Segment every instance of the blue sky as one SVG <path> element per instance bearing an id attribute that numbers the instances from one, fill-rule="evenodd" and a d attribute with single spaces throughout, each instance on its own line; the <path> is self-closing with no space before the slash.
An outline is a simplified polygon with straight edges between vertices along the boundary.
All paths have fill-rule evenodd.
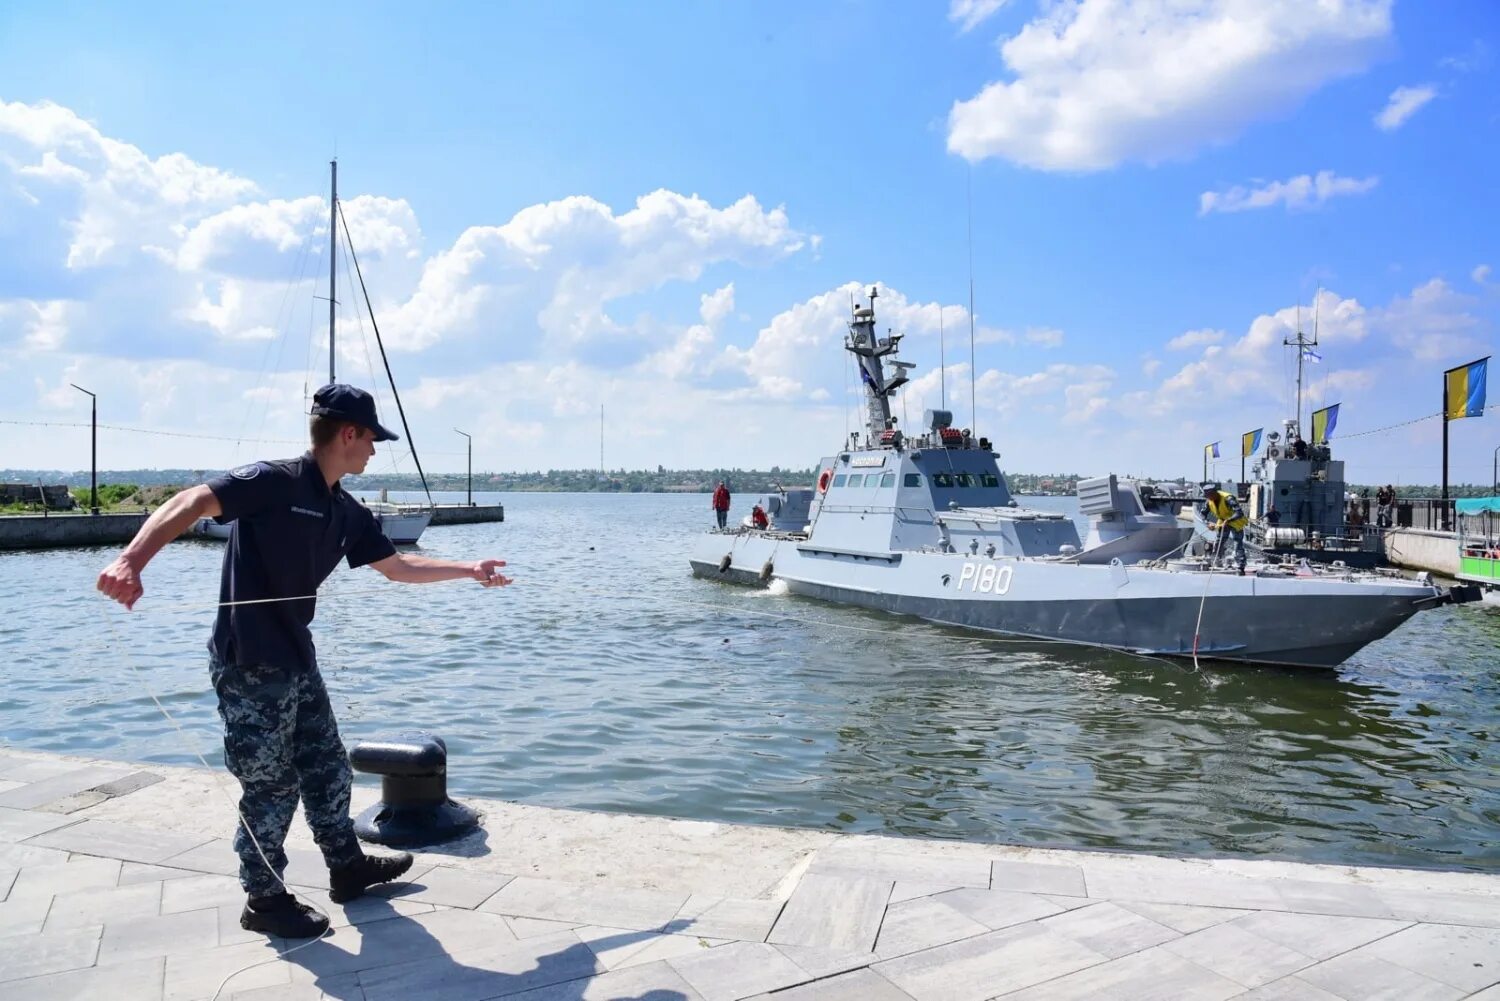
<path id="1" fill-rule="evenodd" d="M 1500 308 L 1493 156 L 1500 123 L 1500 8 L 1487 0 L 1435 4 L 1288 0 L 850 3 L 368 5 L 119 6 L 10 3 L 0 18 L 0 419 L 69 422 L 87 415 L 72 381 L 100 392 L 102 422 L 262 441 L 247 444 L 113 432 L 101 436 L 102 464 L 210 467 L 293 448 L 326 345 L 314 295 L 325 294 L 327 159 L 340 157 L 341 191 L 417 440 L 430 468 L 461 466 L 460 426 L 475 433 L 476 465 L 503 471 L 596 463 L 599 404 L 606 404 L 609 466 L 810 465 L 856 420 L 839 340 L 852 286 L 882 286 L 881 323 L 906 332 L 904 357 L 920 366 L 904 407 L 912 423 L 939 399 L 938 316 L 947 332 L 949 401 L 1017 470 L 1194 474 L 1204 444 L 1291 416 L 1284 335 L 1317 310 L 1325 362 L 1311 370 L 1311 399 L 1344 404 L 1338 431 L 1352 434 L 1437 412 L 1441 370 L 1490 352 Z M 1440 421 L 1344 441 L 1352 480 L 1437 481 Z M 87 433 L 0 424 L 0 467 L 83 466 Z M 1453 424 L 1453 479 L 1487 481 L 1497 436 L 1494 415 Z M 369 383 L 365 346 L 353 308 L 341 312 L 341 378 Z M 971 201 L 977 344 L 972 414 L 967 335 Z"/>

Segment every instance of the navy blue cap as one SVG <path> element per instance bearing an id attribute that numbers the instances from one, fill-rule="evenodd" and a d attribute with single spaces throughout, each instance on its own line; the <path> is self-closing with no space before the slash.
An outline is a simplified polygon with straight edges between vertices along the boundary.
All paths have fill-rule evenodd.
<path id="1" fill-rule="evenodd" d="M 378 422 L 374 399 L 368 392 L 346 384 L 330 384 L 322 387 L 314 394 L 314 404 L 311 410 L 312 415 L 326 416 L 351 422 L 375 431 L 375 441 L 399 441 L 399 436 L 388 430 Z"/>

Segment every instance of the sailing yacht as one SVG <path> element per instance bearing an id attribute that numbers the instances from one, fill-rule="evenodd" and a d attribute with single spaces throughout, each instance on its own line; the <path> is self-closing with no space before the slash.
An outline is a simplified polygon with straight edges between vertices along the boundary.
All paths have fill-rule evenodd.
<path id="1" fill-rule="evenodd" d="M 359 278 L 360 287 L 408 443 L 428 500 L 427 505 L 393 503 L 386 501 L 361 501 L 372 511 L 383 533 L 395 544 L 415 544 L 431 521 L 435 507 L 416 450 L 369 300 L 337 191 L 337 160 L 331 162 L 330 214 L 329 221 L 329 260 L 328 383 L 336 383 L 336 331 L 338 232 L 341 221 L 351 261 Z M 229 537 L 231 526 L 219 524 L 211 518 L 203 518 L 194 527 L 193 534 L 206 538 L 225 539 Z"/>

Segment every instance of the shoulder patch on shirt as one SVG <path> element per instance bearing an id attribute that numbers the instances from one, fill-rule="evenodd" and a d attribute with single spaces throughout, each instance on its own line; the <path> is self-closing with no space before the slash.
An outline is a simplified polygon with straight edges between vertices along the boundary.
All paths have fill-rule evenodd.
<path id="1" fill-rule="evenodd" d="M 236 479 L 245 480 L 249 480 L 254 478 L 260 473 L 260 465 L 257 463 L 251 463 L 231 470 L 230 475 Z"/>

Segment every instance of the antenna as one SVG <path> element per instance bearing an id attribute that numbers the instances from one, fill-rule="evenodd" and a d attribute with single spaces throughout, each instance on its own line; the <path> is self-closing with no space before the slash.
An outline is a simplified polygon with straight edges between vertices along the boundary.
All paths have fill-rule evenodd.
<path id="1" fill-rule="evenodd" d="M 939 314 L 940 336 L 940 390 L 941 408 L 946 410 L 945 358 L 944 331 L 943 315 L 945 308 L 940 304 Z"/>
<path id="2" fill-rule="evenodd" d="M 966 190 L 968 211 L 967 215 L 969 279 L 969 314 L 971 361 L 970 379 L 971 383 L 971 426 L 977 433 L 977 418 L 976 387 L 977 377 L 974 346 L 975 340 L 973 243 L 972 238 L 972 165 L 968 164 L 966 172 Z"/>

